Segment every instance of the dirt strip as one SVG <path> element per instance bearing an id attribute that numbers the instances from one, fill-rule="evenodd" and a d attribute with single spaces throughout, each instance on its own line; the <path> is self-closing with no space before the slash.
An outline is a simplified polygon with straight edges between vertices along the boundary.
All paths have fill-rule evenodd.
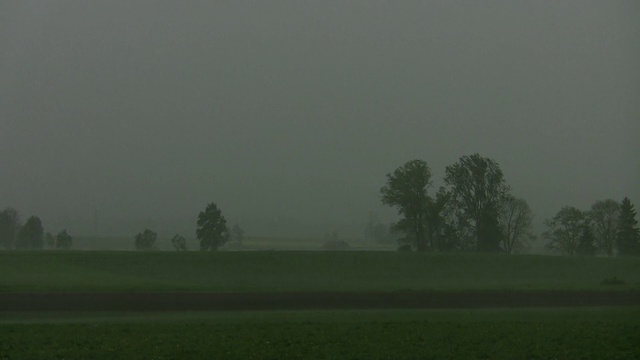
<path id="1" fill-rule="evenodd" d="M 400 292 L 354 293 L 327 292 L 315 293 L 0 293 L 0 311 L 18 312 L 33 311 L 227 311 L 272 310 L 335 309 L 433 309 L 555 307 L 606 306 L 640 306 L 640 291 L 615 291 L 609 292 L 587 291 L 488 291 L 484 292 Z"/>

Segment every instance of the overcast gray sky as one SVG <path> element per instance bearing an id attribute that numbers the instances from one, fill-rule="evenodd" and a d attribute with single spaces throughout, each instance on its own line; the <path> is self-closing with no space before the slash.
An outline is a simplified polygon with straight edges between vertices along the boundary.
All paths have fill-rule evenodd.
<path id="1" fill-rule="evenodd" d="M 121 1 L 0 1 L 0 207 L 15 206 L 23 216 L 38 214 L 49 232 L 67 228 L 73 234 L 93 234 L 93 213 L 97 210 L 100 233 L 128 235 L 150 225 L 168 235 L 179 231 L 193 237 L 197 213 L 214 200 L 232 223 L 238 219 L 249 235 L 323 235 L 322 230 L 360 236 L 370 210 L 391 221 L 393 212 L 380 208 L 379 191 L 388 172 L 414 157 L 428 161 L 434 172 L 434 185 L 441 185 L 445 167 L 474 151 L 497 160 L 516 195 L 527 199 L 540 222 L 567 204 L 585 209 L 598 199 L 630 197 L 640 207 L 640 1 Z"/>

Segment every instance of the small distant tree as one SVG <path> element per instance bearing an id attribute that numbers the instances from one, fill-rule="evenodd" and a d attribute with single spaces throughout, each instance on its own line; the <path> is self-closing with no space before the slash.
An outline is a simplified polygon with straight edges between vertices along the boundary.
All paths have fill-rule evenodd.
<path id="1" fill-rule="evenodd" d="M 18 233 L 21 227 L 20 218 L 17 210 L 10 207 L 8 207 L 1 211 L 0 212 L 0 245 L 6 249 L 12 249 L 16 247 L 16 244 Z"/>
<path id="2" fill-rule="evenodd" d="M 613 256 L 614 254 L 618 225 L 620 218 L 620 204 L 614 200 L 609 199 L 602 201 L 598 201 L 591 206 L 591 210 L 589 212 L 589 217 L 593 226 L 593 234 L 599 250 L 609 256 Z"/>
<path id="3" fill-rule="evenodd" d="M 40 218 L 36 216 L 30 216 L 26 222 L 20 229 L 18 235 L 17 247 L 21 249 L 41 250 L 44 245 L 44 232 L 42 224 Z"/>
<path id="4" fill-rule="evenodd" d="M 232 229 L 231 232 L 230 237 L 231 235 L 231 240 L 236 242 L 241 245 L 245 235 L 245 234 L 244 230 L 237 224 L 235 224 Z"/>
<path id="5" fill-rule="evenodd" d="M 561 209 L 552 219 L 544 221 L 547 229 L 543 236 L 550 241 L 545 245 L 549 250 L 556 251 L 568 255 L 576 255 L 587 223 L 586 219 L 586 214 L 582 211 L 573 207 L 567 206 Z"/>
<path id="6" fill-rule="evenodd" d="M 46 232 L 44 236 L 45 240 L 46 247 L 51 249 L 55 247 L 56 247 L 56 238 L 52 233 L 48 232 Z"/>
<path id="7" fill-rule="evenodd" d="M 172 243 L 176 251 L 185 251 L 187 250 L 186 239 L 182 236 L 180 234 L 176 234 L 171 240 Z"/>
<path id="8" fill-rule="evenodd" d="M 531 230 L 533 218 L 533 214 L 529 206 L 525 200 L 509 196 L 503 204 L 501 208 L 500 217 L 500 222 L 502 229 L 502 248 L 508 255 L 516 251 L 528 248 L 530 242 L 536 239 Z"/>
<path id="9" fill-rule="evenodd" d="M 635 218 L 636 212 L 633 205 L 629 199 L 625 197 L 621 204 L 617 231 L 616 236 L 616 243 L 618 250 L 618 256 L 640 255 L 640 231 L 637 226 L 638 222 Z"/>
<path id="10" fill-rule="evenodd" d="M 155 247 L 155 243 L 157 239 L 157 233 L 146 228 L 142 233 L 138 233 L 135 237 L 135 250 L 153 250 Z"/>
<path id="11" fill-rule="evenodd" d="M 200 241 L 200 249 L 203 251 L 215 251 L 222 246 L 228 241 L 230 236 L 226 220 L 221 211 L 215 203 L 209 203 L 204 211 L 199 213 L 197 221 L 197 226 L 196 233 L 197 237 Z"/>
<path id="12" fill-rule="evenodd" d="M 66 229 L 61 231 L 56 235 L 56 238 L 55 245 L 57 249 L 68 250 L 70 250 L 73 244 L 73 238 L 67 233 Z"/>

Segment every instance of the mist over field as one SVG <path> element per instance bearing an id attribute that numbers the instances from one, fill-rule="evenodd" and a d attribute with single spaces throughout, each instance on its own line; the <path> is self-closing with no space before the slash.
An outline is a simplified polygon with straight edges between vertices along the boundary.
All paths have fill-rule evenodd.
<path id="1" fill-rule="evenodd" d="M 249 236 L 318 236 L 334 231 L 346 237 L 361 237 L 371 211 L 386 223 L 396 219 L 395 210 L 381 205 L 380 192 L 387 174 L 410 159 L 424 159 L 434 172 L 432 194 L 443 184 L 444 169 L 464 155 L 478 153 L 497 161 L 515 195 L 528 200 L 538 226 L 564 205 L 587 209 L 595 200 L 628 198 L 640 204 L 640 3 L 635 1 L 516 1 L 506 2 L 280 1 L 182 2 L 110 1 L 0 2 L 0 208 L 13 205 L 24 218 L 37 213 L 47 230 L 67 229 L 77 235 L 130 236 L 149 226 L 165 237 L 178 232 L 193 237 L 197 213 L 213 200 L 222 209 L 230 224 L 240 223 Z"/>

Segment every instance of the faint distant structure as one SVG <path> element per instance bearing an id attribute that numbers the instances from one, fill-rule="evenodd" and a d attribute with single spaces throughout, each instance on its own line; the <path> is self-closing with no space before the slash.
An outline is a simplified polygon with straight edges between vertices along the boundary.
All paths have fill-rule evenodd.
<path id="1" fill-rule="evenodd" d="M 94 208 L 93 218 L 94 232 L 94 236 L 98 237 L 98 213 L 97 208 Z"/>

